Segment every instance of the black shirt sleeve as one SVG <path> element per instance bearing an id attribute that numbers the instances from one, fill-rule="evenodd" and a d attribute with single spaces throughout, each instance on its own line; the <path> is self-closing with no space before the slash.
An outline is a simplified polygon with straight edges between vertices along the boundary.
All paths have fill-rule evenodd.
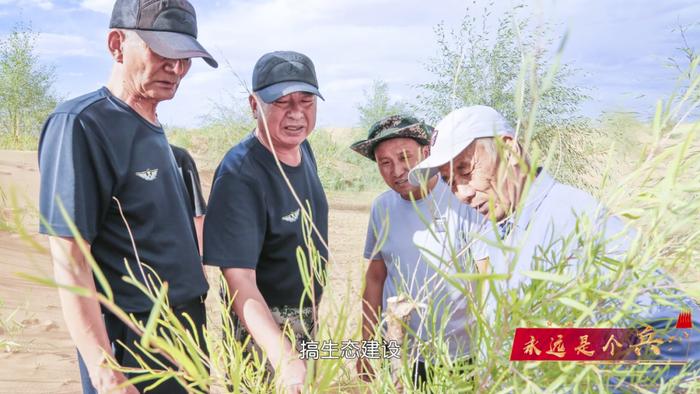
<path id="1" fill-rule="evenodd" d="M 262 188 L 256 180 L 244 175 L 227 172 L 221 174 L 217 171 L 209 201 L 208 213 L 205 219 L 204 228 L 204 260 L 205 264 L 228 268 L 256 268 L 262 248 L 267 226 L 267 216 Z"/>
<path id="2" fill-rule="evenodd" d="M 109 160 L 109 148 L 100 132 L 89 123 L 80 119 L 79 115 L 68 113 L 55 113 L 45 122 L 39 147 L 40 185 L 40 212 L 45 221 L 40 224 L 40 233 L 74 237 L 60 209 L 59 200 L 65 209 L 68 217 L 75 225 L 83 238 L 91 244 L 97 234 L 99 225 L 104 218 L 111 204 L 111 197 L 116 184 L 116 176 Z"/>

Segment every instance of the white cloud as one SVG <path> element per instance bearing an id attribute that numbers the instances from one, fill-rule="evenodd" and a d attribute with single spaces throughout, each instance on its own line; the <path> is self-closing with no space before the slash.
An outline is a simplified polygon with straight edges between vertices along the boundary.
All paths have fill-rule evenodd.
<path id="1" fill-rule="evenodd" d="M 262 2 L 252 1 L 234 2 L 220 8 L 205 8 L 195 2 L 198 14 L 200 41 L 222 64 L 227 58 L 232 69 L 249 85 L 255 61 L 264 53 L 275 50 L 295 50 L 309 55 L 315 63 L 321 91 L 327 99 L 319 107 L 319 124 L 352 125 L 357 117 L 355 106 L 363 97 L 363 90 L 370 86 L 372 80 L 379 79 L 389 82 L 391 93 L 403 97 L 413 97 L 408 85 L 423 82 L 426 77 L 421 61 L 432 55 L 434 44 L 433 26 L 445 18 L 455 24 L 464 14 L 463 1 L 453 0 L 441 2 L 439 7 L 417 0 L 342 0 L 338 1 L 308 0 L 270 0 Z M 236 91 L 242 91 L 240 84 L 224 67 L 223 71 L 205 70 L 220 85 Z M 173 100 L 174 108 L 179 100 L 188 101 L 189 93 Z M 181 106 L 193 109 L 189 103 Z M 194 86 L 186 82 L 184 86 Z"/>
<path id="2" fill-rule="evenodd" d="M 37 53 L 46 57 L 99 57 L 104 56 L 105 48 L 106 44 L 102 41 L 98 43 L 83 36 L 48 33 L 43 33 L 39 35 L 36 47 Z"/>
<path id="3" fill-rule="evenodd" d="M 110 14 L 114 5 L 114 0 L 83 0 L 80 5 L 82 8 L 97 12 L 106 14 Z"/>
<path id="4" fill-rule="evenodd" d="M 564 2 L 550 1 L 550 20 L 565 24 L 570 34 L 564 53 L 564 62 L 572 63 L 583 72 L 573 81 L 580 86 L 594 87 L 590 93 L 594 100 L 584 106 L 584 114 L 595 116 L 602 110 L 625 109 L 645 114 L 654 110 L 655 101 L 668 95 L 673 89 L 677 74 L 666 66 L 669 57 L 676 57 L 681 53 L 676 49 L 682 44 L 680 33 L 672 31 L 679 25 L 693 25 L 700 15 L 700 3 L 683 0 L 672 0 L 640 6 L 637 0 L 621 0 L 613 3 L 601 1 L 568 0 Z M 699 32 L 696 27 L 694 35 L 689 37 L 689 43 L 697 42 Z"/>
<path id="5" fill-rule="evenodd" d="M 54 8 L 54 3 L 50 0 L 0 0 L 0 5 L 13 5 L 17 7 L 37 7 L 44 10 L 50 10 Z"/>
<path id="6" fill-rule="evenodd" d="M 38 7 L 45 10 L 50 10 L 54 8 L 54 6 L 52 2 L 47 0 L 43 1 L 39 0 L 39 1 L 36 0 L 31 2 L 33 3 Z"/>
<path id="7" fill-rule="evenodd" d="M 200 41 L 222 64 L 228 58 L 231 68 L 249 85 L 253 66 L 260 55 L 273 50 L 289 49 L 307 53 L 315 63 L 322 92 L 327 99 L 319 105 L 319 125 L 349 126 L 357 121 L 356 105 L 363 100 L 363 91 L 376 79 L 387 81 L 392 97 L 412 101 L 418 92 L 414 86 L 430 80 L 433 76 L 424 69 L 423 62 L 438 53 L 433 27 L 442 21 L 450 28 L 458 28 L 467 6 L 464 1 L 452 0 L 437 2 L 385 0 L 282 0 L 248 1 L 232 1 L 217 7 L 205 1 L 194 2 L 198 12 Z M 659 93 L 668 77 L 662 63 L 676 45 L 669 33 L 679 15 L 691 19 L 700 15 L 700 9 L 689 1 L 671 0 L 642 7 L 632 0 L 619 2 L 572 0 L 550 0 L 536 3 L 528 9 L 535 14 L 533 23 L 538 23 L 540 18 L 569 28 L 570 35 L 564 58 L 584 72 L 572 82 L 585 86 L 598 86 L 598 90 L 590 92 L 595 102 L 584 107 L 587 114 L 595 116 L 598 110 L 611 106 L 643 107 L 648 100 L 633 99 L 635 91 L 650 97 Z M 203 66 L 197 74 L 189 76 L 178 95 L 161 113 L 172 123 L 196 123 L 192 114 L 206 112 L 208 99 L 224 89 L 239 92 L 245 90 L 226 67 L 214 71 Z M 497 16 L 510 7 L 507 2 L 498 2 L 493 11 Z M 471 16 L 481 12 L 485 1 L 471 6 Z"/>
<path id="8" fill-rule="evenodd" d="M 331 81 L 323 86 L 323 93 L 330 94 L 334 94 L 337 92 L 341 92 L 345 91 L 349 89 L 354 89 L 359 86 L 370 86 L 373 80 L 370 78 L 345 78 L 341 79 L 336 79 Z"/>
<path id="9" fill-rule="evenodd" d="M 288 49 L 307 53 L 315 63 L 322 92 L 327 100 L 319 105 L 319 125 L 350 126 L 357 121 L 356 105 L 363 100 L 363 92 L 375 79 L 387 82 L 392 97 L 412 101 L 418 92 L 414 85 L 430 81 L 432 77 L 422 63 L 439 53 L 432 28 L 443 20 L 447 29 L 458 28 L 468 5 L 471 10 L 469 15 L 479 17 L 487 1 L 444 0 L 429 2 L 418 0 L 191 0 L 197 10 L 201 43 L 219 60 L 221 67 L 215 71 L 198 59 L 174 100 L 159 107 L 159 115 L 169 124 L 196 125 L 200 116 L 209 110 L 211 98 L 226 97 L 226 91 L 244 96 L 244 89 L 231 70 L 249 85 L 254 63 L 265 52 Z M 550 21 L 562 32 L 567 28 L 570 34 L 563 60 L 582 70 L 573 82 L 581 86 L 598 87 L 591 94 L 594 102 L 583 107 L 598 109 L 627 105 L 639 108 L 665 90 L 673 87 L 672 72 L 664 67 L 665 59 L 677 53 L 681 35 L 671 31 L 679 22 L 689 24 L 700 18 L 700 4 L 695 0 L 668 0 L 664 2 L 629 0 L 537 0 L 525 11 L 534 13 L 533 22 Z M 0 0 L 0 13 L 19 15 L 19 8 L 35 8 L 35 25 L 52 34 L 40 34 L 38 49 L 42 57 L 48 57 L 61 69 L 85 73 L 80 88 L 100 85 L 108 72 L 104 40 L 105 26 L 114 0 L 51 1 L 47 0 Z M 501 15 L 518 0 L 496 2 L 492 9 L 494 15 Z M 691 44 L 700 41 L 700 33 L 693 33 L 688 40 Z M 650 99 L 635 99 L 641 93 Z M 50 13 L 37 7 L 54 8 Z M 595 111 L 586 110 L 585 114 L 596 115 Z"/>

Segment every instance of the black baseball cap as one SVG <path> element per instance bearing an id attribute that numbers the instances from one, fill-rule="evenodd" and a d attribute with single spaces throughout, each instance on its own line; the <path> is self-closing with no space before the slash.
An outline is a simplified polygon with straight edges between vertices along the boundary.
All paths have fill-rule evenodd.
<path id="1" fill-rule="evenodd" d="M 149 46 L 155 53 L 166 58 L 177 59 L 200 57 L 213 67 L 218 67 L 218 63 L 203 47 L 197 40 L 197 25 L 194 7 L 186 0 L 117 0 L 113 9 L 109 28 L 134 30 Z"/>
<path id="2" fill-rule="evenodd" d="M 276 51 L 263 55 L 256 63 L 253 72 L 252 90 L 266 103 L 270 103 L 285 95 L 300 91 L 311 93 L 323 99 L 319 91 L 314 65 L 310 58 L 303 54 L 292 51 Z"/>

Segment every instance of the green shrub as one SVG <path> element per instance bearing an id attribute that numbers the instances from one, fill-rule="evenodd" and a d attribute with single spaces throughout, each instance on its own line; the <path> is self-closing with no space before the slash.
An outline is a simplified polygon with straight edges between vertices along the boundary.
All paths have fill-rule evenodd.
<path id="1" fill-rule="evenodd" d="M 359 125 L 361 129 L 369 129 L 374 123 L 387 116 L 406 113 L 408 112 L 408 106 L 402 102 L 391 102 L 388 89 L 387 83 L 381 80 L 375 80 L 369 89 L 364 90 L 364 103 L 359 103 L 356 107 L 360 114 Z"/>
<path id="2" fill-rule="evenodd" d="M 19 24 L 13 28 L 10 34 L 0 41 L 0 134 L 8 134 L 16 140 L 16 146 L 25 146 L 24 135 L 29 134 L 37 135 L 45 119 L 55 107 L 59 100 L 51 90 L 56 77 L 54 66 L 41 64 L 35 50 L 38 34 L 34 33 L 29 26 Z"/>
<path id="3" fill-rule="evenodd" d="M 341 139 L 334 139 L 330 131 L 321 129 L 311 134 L 309 141 L 313 149 L 317 162 L 319 176 L 323 185 L 326 190 L 341 191 L 351 191 L 380 190 L 387 187 L 378 172 L 376 163 L 367 159 L 351 150 L 348 135 L 357 140 L 364 136 L 365 132 L 357 129 L 351 129 L 346 137 Z"/>
<path id="4" fill-rule="evenodd" d="M 38 145 L 39 141 L 38 134 L 20 134 L 16 136 L 9 133 L 0 133 L 0 149 L 7 150 L 34 150 L 38 149 Z"/>
<path id="5" fill-rule="evenodd" d="M 600 172 L 590 154 L 596 151 L 595 143 L 599 138 L 599 130 L 592 128 L 587 119 L 578 115 L 580 104 L 589 98 L 583 88 L 573 85 L 569 79 L 577 71 L 567 64 L 559 64 L 559 59 L 544 49 L 552 44 L 551 29 L 547 26 L 533 26 L 525 5 L 517 6 L 498 16 L 493 15 L 494 3 L 489 3 L 480 14 L 472 9 L 470 5 L 459 27 L 450 28 L 442 22 L 435 27 L 438 55 L 426 61 L 426 69 L 434 76 L 432 81 L 416 85 L 421 91 L 415 111 L 424 113 L 429 121 L 436 122 L 454 109 L 470 105 L 485 105 L 493 107 L 505 116 L 517 130 L 521 141 L 528 141 L 550 158 L 550 172 L 558 179 L 590 190 L 594 187 L 589 181 L 589 175 Z M 533 112 L 537 114 L 536 118 L 529 117 Z M 526 130 L 531 133 L 531 137 L 525 135 Z"/>

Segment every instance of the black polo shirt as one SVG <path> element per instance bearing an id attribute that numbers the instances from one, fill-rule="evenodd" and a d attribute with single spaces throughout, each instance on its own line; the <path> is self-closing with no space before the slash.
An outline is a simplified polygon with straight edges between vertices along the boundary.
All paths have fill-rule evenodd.
<path id="1" fill-rule="evenodd" d="M 208 289 L 198 253 L 192 214 L 183 180 L 179 173 L 163 130 L 144 119 L 125 103 L 112 95 L 105 87 L 92 93 L 67 101 L 57 108 L 44 125 L 39 146 L 39 161 L 41 176 L 40 211 L 50 229 L 43 222 L 39 232 L 69 237 L 73 236 L 59 208 L 59 199 L 83 238 L 91 244 L 91 252 L 112 288 L 116 303 L 127 312 L 148 311 L 153 305 L 142 292 L 121 279 L 128 274 L 126 263 L 140 282 L 147 283 L 151 267 L 169 286 L 168 297 L 173 306 L 201 296 Z M 131 233 L 142 265 L 138 264 L 128 229 Z"/>
<path id="2" fill-rule="evenodd" d="M 301 210 L 284 180 L 274 160 L 272 153 L 263 146 L 254 135 L 250 134 L 228 152 L 216 170 L 204 225 L 204 260 L 206 264 L 227 268 L 244 268 L 255 269 L 258 288 L 269 306 L 289 306 L 298 307 L 304 290 L 297 254 L 298 246 L 308 257 L 308 249 L 304 242 Z M 316 164 L 309 142 L 304 141 L 301 146 L 302 159 L 300 164 L 294 167 L 282 164 L 283 169 L 302 203 L 309 206 L 313 221 L 324 239 L 328 240 L 328 206 L 325 194 L 318 176 Z M 324 272 L 328 253 L 314 232 L 313 242 L 321 257 L 320 272 Z M 318 281 L 314 280 L 316 301 L 320 299 L 322 288 Z"/>

